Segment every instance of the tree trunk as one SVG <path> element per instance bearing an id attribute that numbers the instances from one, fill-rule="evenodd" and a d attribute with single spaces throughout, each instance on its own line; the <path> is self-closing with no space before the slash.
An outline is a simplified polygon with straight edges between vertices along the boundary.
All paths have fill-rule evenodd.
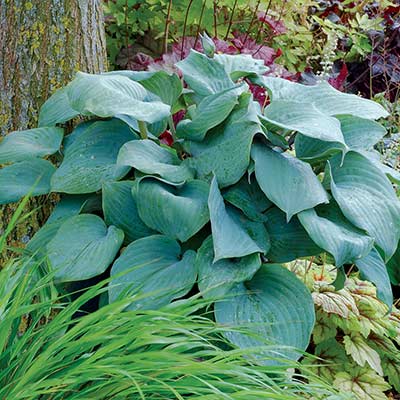
<path id="1" fill-rule="evenodd" d="M 54 91 L 68 83 L 78 70 L 94 73 L 104 71 L 107 65 L 106 51 L 101 0 L 0 0 L 0 136 L 15 130 L 29 129 L 37 126 L 39 108 Z M 27 211 L 39 208 L 29 219 L 18 225 L 9 238 L 8 245 L 14 247 L 22 247 L 43 223 L 47 217 L 55 200 L 44 196 L 30 200 Z M 15 204 L 0 207 L 0 234 L 3 232 L 16 208 Z M 3 253 L 0 257 L 0 266 L 8 254 Z"/>

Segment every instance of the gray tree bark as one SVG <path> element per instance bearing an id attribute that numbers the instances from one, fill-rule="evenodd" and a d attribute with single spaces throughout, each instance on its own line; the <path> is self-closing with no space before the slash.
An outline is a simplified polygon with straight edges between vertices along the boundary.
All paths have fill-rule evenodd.
<path id="1" fill-rule="evenodd" d="M 78 70 L 95 73 L 107 70 L 107 62 L 103 15 L 100 0 L 0 0 L 0 137 L 16 130 L 21 130 L 37 127 L 39 108 L 54 91 L 68 83 Z M 43 223 L 49 214 L 56 198 L 38 197 L 31 200 L 26 211 L 38 209 L 30 218 L 18 225 L 9 238 L 8 245 L 14 247 L 22 247 Z M 16 208 L 15 204 L 0 207 L 0 234 L 3 232 Z M 10 254 L 0 254 L 0 266 Z"/>

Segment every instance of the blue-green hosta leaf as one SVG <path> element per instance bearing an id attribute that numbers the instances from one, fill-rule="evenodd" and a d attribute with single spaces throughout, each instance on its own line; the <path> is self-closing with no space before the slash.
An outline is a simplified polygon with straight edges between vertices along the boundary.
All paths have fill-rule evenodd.
<path id="1" fill-rule="evenodd" d="M 288 130 L 294 130 L 312 138 L 330 142 L 337 142 L 342 144 L 343 151 L 346 149 L 339 121 L 335 118 L 325 114 L 318 110 L 314 105 L 306 103 L 300 103 L 289 100 L 273 100 L 270 105 L 265 108 L 263 118 L 272 124 Z"/>
<path id="2" fill-rule="evenodd" d="M 40 110 L 38 127 L 54 126 L 59 123 L 63 123 L 78 116 L 79 112 L 73 109 L 70 104 L 68 97 L 68 84 L 67 86 L 56 91 L 42 106 Z"/>
<path id="3" fill-rule="evenodd" d="M 204 298 L 221 298 L 233 287 L 239 283 L 250 280 L 261 266 L 260 254 L 256 253 L 237 259 L 224 259 L 214 262 L 215 257 L 212 236 L 209 236 L 202 244 L 198 251 L 196 261 L 196 268 L 199 274 L 198 281 L 199 289 Z"/>
<path id="4" fill-rule="evenodd" d="M 18 162 L 9 166 L 3 167 L 0 171 L 0 204 L 4 204 L 18 201 L 28 193 L 33 196 L 50 193 L 50 180 L 56 169 L 49 161 L 41 159 L 34 158 L 24 161 Z"/>
<path id="5" fill-rule="evenodd" d="M 263 345 L 270 343 L 271 349 L 263 355 L 277 358 L 298 359 L 308 346 L 315 321 L 314 304 L 310 293 L 305 285 L 291 272 L 279 265 L 273 264 L 265 264 L 258 271 L 251 280 L 243 284 L 238 284 L 225 294 L 225 298 L 215 304 L 215 317 L 217 322 L 234 328 L 246 328 L 255 336 L 236 332 L 227 332 L 226 336 L 233 343 L 241 348 L 245 348 Z M 268 365 L 279 364 L 279 361 L 260 357 L 262 363 Z"/>
<path id="6" fill-rule="evenodd" d="M 65 151 L 65 155 L 62 163 L 53 176 L 51 182 L 53 191 L 75 194 L 90 193 L 101 189 L 102 183 L 111 180 L 117 180 L 123 177 L 131 167 L 116 165 L 118 153 L 123 144 L 129 141 L 134 137 L 128 126 L 121 121 L 117 120 L 111 120 L 109 121 L 99 121 L 92 124 L 78 135 L 68 146 Z"/>
<path id="7" fill-rule="evenodd" d="M 161 146 L 150 140 L 135 140 L 124 144 L 119 152 L 117 164 L 121 166 L 130 166 L 144 173 L 158 175 L 168 181 L 174 183 L 182 183 L 189 179 L 193 178 L 193 174 L 187 166 L 182 164 L 175 151 L 176 150 Z"/>
<path id="8" fill-rule="evenodd" d="M 137 299 L 127 308 L 132 310 L 141 309 L 157 309 L 168 304 L 173 300 L 188 293 L 196 281 L 197 273 L 195 266 L 196 253 L 190 249 L 182 255 L 180 247 L 176 241 L 168 237 L 160 235 L 154 235 L 137 240 L 129 245 L 115 262 L 111 271 L 112 280 L 109 286 L 109 298 L 111 302 L 128 295 L 137 294 Z"/>
<path id="9" fill-rule="evenodd" d="M 251 254 L 265 252 L 248 233 L 243 225 L 229 214 L 226 209 L 222 196 L 218 188 L 217 178 L 214 177 L 211 184 L 208 202 L 213 240 L 215 257 L 213 262 L 226 258 L 242 257 Z"/>
<path id="10" fill-rule="evenodd" d="M 172 186 L 154 179 L 144 178 L 139 182 L 136 198 L 139 216 L 147 226 L 172 238 L 185 242 L 201 229 L 209 220 L 209 214 L 207 204 L 209 190 L 209 186 L 205 181 L 197 180 L 192 180 L 179 187 Z"/>
<path id="11" fill-rule="evenodd" d="M 338 207 L 329 204 L 325 206 L 321 206 L 316 209 L 305 210 L 298 214 L 298 218 L 301 223 L 313 241 L 320 247 L 331 254 L 335 258 L 336 266 L 340 267 L 345 263 L 350 263 L 367 255 L 373 246 L 373 239 L 355 227 L 346 220 Z"/>
<path id="12" fill-rule="evenodd" d="M 175 74 L 169 74 L 164 71 L 157 71 L 150 76 L 146 79 L 139 80 L 140 84 L 149 91 L 155 94 L 160 98 L 163 103 L 167 104 L 172 107 L 173 107 L 179 98 L 182 93 L 183 88 L 182 83 L 178 76 Z"/>
<path id="13" fill-rule="evenodd" d="M 104 218 L 107 225 L 113 225 L 123 230 L 125 234 L 125 242 L 129 243 L 143 237 L 149 236 L 155 234 L 156 232 L 146 226 L 140 218 L 138 213 L 136 201 L 132 188 L 136 185 L 136 181 L 123 181 L 119 182 L 105 182 L 103 185 L 102 196 L 103 194 L 103 208 Z"/>
<path id="14" fill-rule="evenodd" d="M 337 115 L 348 114 L 368 119 L 378 119 L 389 115 L 387 111 L 380 105 L 374 101 L 368 100 L 352 94 L 343 93 L 335 89 L 325 81 L 313 86 L 308 86 L 292 82 L 282 78 L 268 77 L 256 77 L 256 83 L 268 89 L 271 93 L 273 101 L 278 100 L 288 100 L 314 106 L 320 111 L 329 116 Z"/>
<path id="15" fill-rule="evenodd" d="M 355 263 L 360 272 L 361 278 L 367 280 L 371 282 L 376 286 L 377 290 L 377 297 L 381 300 L 391 309 L 393 302 L 393 295 L 390 281 L 387 269 L 385 264 L 382 258 L 378 252 L 374 247 L 369 254 L 362 258 L 355 261 Z"/>
<path id="16" fill-rule="evenodd" d="M 387 176 L 390 181 L 398 185 L 400 185 L 400 172 L 384 164 L 382 154 L 375 150 L 371 149 L 370 151 L 358 151 L 367 158 L 379 169 Z"/>
<path id="17" fill-rule="evenodd" d="M 46 223 L 51 223 L 64 218 L 69 217 L 83 213 L 88 213 L 101 210 L 101 196 L 97 194 L 91 194 L 87 195 L 63 195 L 52 212 Z"/>
<path id="18" fill-rule="evenodd" d="M 170 115 L 170 106 L 151 98 L 144 87 L 128 78 L 123 76 L 113 75 L 95 75 L 78 72 L 75 79 L 69 84 L 67 93 L 71 108 L 83 115 L 103 117 L 112 117 L 119 114 L 124 114 L 145 122 L 152 123 L 167 117 Z"/>
<path id="19" fill-rule="evenodd" d="M 226 201 L 238 208 L 250 219 L 256 221 L 264 221 L 265 218 L 262 213 L 267 209 L 272 206 L 273 203 L 267 198 L 260 188 L 256 180 L 254 179 L 250 179 L 250 184 L 248 179 L 244 176 L 238 183 L 230 187 L 224 192 L 223 196 Z"/>
<path id="20" fill-rule="evenodd" d="M 271 247 L 266 257 L 271 261 L 281 263 L 292 261 L 300 257 L 313 256 L 321 253 L 323 250 L 314 243 L 298 220 L 297 216 L 293 217 L 289 223 L 286 222 L 285 214 L 276 207 L 272 207 L 265 212 L 266 220 L 265 225 L 270 237 Z"/>
<path id="21" fill-rule="evenodd" d="M 266 146 L 259 144 L 255 144 L 252 149 L 251 156 L 255 163 L 255 172 L 257 181 L 263 191 L 270 200 L 286 213 L 288 221 L 298 212 L 311 208 L 319 204 L 328 202 L 328 197 L 322 185 L 311 168 L 310 165 L 286 153 L 279 153 Z"/>
<path id="22" fill-rule="evenodd" d="M 192 155 L 183 162 L 196 170 L 199 177 L 201 178 L 213 173 L 216 175 L 220 187 L 226 187 L 238 182 L 247 170 L 250 160 L 250 150 L 255 133 L 262 132 L 257 115 L 257 111 L 249 95 L 243 95 L 239 97 L 239 103 L 225 122 L 222 127 L 218 127 L 209 132 L 203 142 L 188 141 L 185 143 L 187 152 Z"/>
<path id="23" fill-rule="evenodd" d="M 185 119 L 179 122 L 177 126 L 176 131 L 178 137 L 196 141 L 202 141 L 208 131 L 223 122 L 231 112 L 236 104 L 238 104 L 238 97 L 247 87 L 247 85 L 240 85 L 206 97 L 202 99 L 197 108 L 193 111 L 191 119 Z"/>
<path id="24" fill-rule="evenodd" d="M 336 116 L 341 124 L 341 130 L 343 134 L 344 141 L 350 150 L 362 151 L 371 149 L 386 133 L 385 128 L 377 122 L 349 115 Z M 327 142 L 298 134 L 295 141 L 296 156 L 304 160 L 314 162 L 325 161 L 333 154 L 340 152 L 342 149 L 342 143 L 336 142 Z"/>
<path id="25" fill-rule="evenodd" d="M 387 268 L 390 279 L 393 285 L 399 285 L 400 283 L 400 243 L 399 241 L 396 251 L 392 257 L 387 263 Z"/>
<path id="26" fill-rule="evenodd" d="M 0 142 L 0 164 L 5 163 L 23 161 L 28 158 L 37 157 L 42 157 L 53 154 L 59 150 L 63 137 L 63 129 L 55 127 L 45 127 L 22 131 L 13 132 L 5 136 Z"/>
<path id="27" fill-rule="evenodd" d="M 222 65 L 218 61 L 198 52 L 194 50 L 191 50 L 189 56 L 185 59 L 177 63 L 176 67 L 182 71 L 184 79 L 191 89 L 201 96 L 208 96 L 225 90 L 234 87 L 234 83 Z"/>
<path id="28" fill-rule="evenodd" d="M 384 174 L 366 158 L 360 154 L 352 151 L 347 153 L 341 166 L 341 156 L 335 156 L 330 162 L 326 171 L 330 178 L 330 184 L 332 193 L 344 215 L 350 222 L 359 228 L 364 230 L 374 239 L 376 244 L 384 251 L 387 260 L 395 253 L 400 236 L 400 203 L 390 183 Z"/>
<path id="29" fill-rule="evenodd" d="M 264 60 L 254 59 L 251 55 L 247 54 L 239 54 L 235 55 L 223 54 L 215 54 L 214 59 L 222 65 L 226 71 L 234 81 L 241 78 L 251 75 L 262 75 L 267 72 L 268 72 L 268 68 L 264 64 Z"/>
<path id="30" fill-rule="evenodd" d="M 81 214 L 67 219 L 61 226 L 54 237 L 47 245 L 47 254 L 50 265 L 55 272 L 55 279 L 59 282 L 64 282 L 82 280 L 88 279 L 104 272 L 113 261 L 123 241 L 124 236 L 123 231 L 113 226 L 107 228 L 102 219 L 96 215 L 88 214 Z"/>

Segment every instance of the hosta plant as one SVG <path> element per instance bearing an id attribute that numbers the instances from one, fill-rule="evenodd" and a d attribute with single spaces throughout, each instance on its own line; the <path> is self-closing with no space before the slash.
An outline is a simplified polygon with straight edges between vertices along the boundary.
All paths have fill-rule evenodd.
<path id="1" fill-rule="evenodd" d="M 16 202 L 26 194 L 41 195 L 52 192 L 61 193 L 62 199 L 47 222 L 28 245 L 26 252 L 48 262 L 57 283 L 85 280 L 108 271 L 114 279 L 108 290 L 108 301 L 113 302 L 135 291 L 143 294 L 128 309 L 156 309 L 197 289 L 206 298 L 220 299 L 214 304 L 214 317 L 219 324 L 250 327 L 254 334 L 227 333 L 229 340 L 241 347 L 253 346 L 266 339 L 275 345 L 274 356 L 296 359 L 308 345 L 315 319 L 312 297 L 306 286 L 280 263 L 328 252 L 341 272 L 346 264 L 355 263 L 363 279 L 368 279 L 377 286 L 378 296 L 389 305 L 393 301 L 386 265 L 395 252 L 400 238 L 400 206 L 389 179 L 397 179 L 393 171 L 375 160 L 373 147 L 386 133 L 374 120 L 388 115 L 380 105 L 353 95 L 340 93 L 327 84 L 309 87 L 277 78 L 262 76 L 267 71 L 262 62 L 245 55 L 214 54 L 210 41 L 205 55 L 195 51 L 177 65 L 180 73 L 122 71 L 98 75 L 79 73 L 69 85 L 55 93 L 41 108 L 38 128 L 9 134 L 0 144 L 0 163 L 10 163 L 0 171 L 0 203 Z M 263 109 L 253 99 L 248 82 L 267 88 L 270 97 L 269 105 Z M 84 117 L 71 133 L 65 134 L 64 123 Z M 180 110 L 185 117 L 175 126 L 172 115 Z"/>
<path id="2" fill-rule="evenodd" d="M 347 279 L 343 289 L 336 291 L 332 284 L 336 275 L 333 267 L 329 265 L 319 266 L 308 262 L 299 261 L 291 263 L 289 269 L 296 272 L 298 276 L 305 280 L 312 293 L 316 309 L 316 323 L 312 337 L 313 352 L 319 359 L 304 358 L 303 362 L 307 365 L 311 362 L 318 365 L 318 375 L 330 381 L 335 389 L 345 392 L 352 392 L 360 400 L 367 399 L 380 400 L 386 398 L 384 392 L 392 390 L 400 393 L 400 312 L 394 305 L 391 310 L 376 297 L 376 289 L 371 283 L 359 280 L 357 274 L 351 274 Z"/>

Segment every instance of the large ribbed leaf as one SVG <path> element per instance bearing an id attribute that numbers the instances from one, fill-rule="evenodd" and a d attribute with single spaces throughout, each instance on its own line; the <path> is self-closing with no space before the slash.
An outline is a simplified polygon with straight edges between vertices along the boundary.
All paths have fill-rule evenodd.
<path id="1" fill-rule="evenodd" d="M 215 256 L 214 262 L 226 258 L 242 257 L 251 254 L 265 251 L 248 233 L 245 226 L 238 220 L 232 217 L 227 211 L 221 194 L 218 188 L 218 184 L 216 178 L 214 177 L 211 184 L 208 202 L 208 207 L 210 212 L 211 228 L 212 232 Z"/>
<path id="2" fill-rule="evenodd" d="M 193 174 L 187 166 L 181 164 L 181 161 L 178 157 L 175 150 L 161 146 L 150 140 L 135 140 L 124 144 L 120 150 L 118 156 L 117 164 L 122 166 L 125 165 L 131 166 L 144 173 L 158 175 L 168 181 L 174 183 L 182 183 L 189 179 L 193 178 Z"/>
<path id="3" fill-rule="evenodd" d="M 202 228 L 209 221 L 209 214 L 207 204 L 209 190 L 209 186 L 205 181 L 197 180 L 190 181 L 179 187 L 169 185 L 154 179 L 142 179 L 139 184 L 136 198 L 139 215 L 147 226 L 172 238 L 185 242 Z"/>
<path id="4" fill-rule="evenodd" d="M 208 96 L 225 90 L 234 87 L 234 84 L 222 65 L 215 60 L 194 50 L 191 50 L 189 56 L 185 59 L 177 63 L 176 66 L 183 72 L 184 79 L 191 89 L 195 91 L 197 95 L 204 96 Z"/>
<path id="5" fill-rule="evenodd" d="M 312 256 L 321 253 L 323 250 L 314 243 L 309 236 L 298 220 L 297 216 L 293 217 L 289 223 L 286 222 L 285 214 L 276 207 L 272 207 L 265 212 L 266 220 L 265 225 L 270 237 L 271 247 L 266 257 L 271 261 L 274 262 L 282 263 L 291 261 L 301 257 Z"/>
<path id="6" fill-rule="evenodd" d="M 247 87 L 247 85 L 240 85 L 206 97 L 202 99 L 198 106 L 191 114 L 191 119 L 184 119 L 177 125 L 176 132 L 178 137 L 198 141 L 202 141 L 209 130 L 223 122 L 228 116 L 238 102 L 238 97 Z"/>
<path id="7" fill-rule="evenodd" d="M 55 279 L 60 282 L 64 282 L 82 280 L 88 279 L 104 272 L 113 261 L 123 241 L 124 233 L 120 230 L 113 226 L 107 228 L 102 219 L 95 215 L 87 214 L 81 214 L 67 219 L 61 226 L 54 237 L 47 245 L 47 253 L 50 265 L 55 272 Z"/>
<path id="8" fill-rule="evenodd" d="M 316 107 L 320 111 L 327 115 L 335 115 L 348 114 L 368 119 L 376 119 L 389 116 L 388 112 L 380 105 L 374 101 L 368 100 L 352 94 L 346 94 L 335 89 L 325 81 L 313 86 L 308 86 L 292 82 L 282 78 L 268 77 L 263 76 L 256 79 L 257 83 L 268 89 L 271 93 L 273 101 L 278 100 L 289 100 Z"/>
<path id="9" fill-rule="evenodd" d="M 256 180 L 254 179 L 249 180 L 244 175 L 238 183 L 228 188 L 223 194 L 224 199 L 242 211 L 249 219 L 256 221 L 264 221 L 264 217 L 261 213 L 272 205 L 272 204 L 261 190 Z"/>
<path id="10" fill-rule="evenodd" d="M 140 84 L 144 87 L 149 91 L 155 94 L 160 98 L 162 102 L 169 105 L 170 105 L 172 108 L 179 98 L 181 94 L 183 89 L 182 82 L 176 74 L 169 74 L 164 71 L 158 71 L 154 73 L 153 72 L 152 76 L 146 79 L 139 79 Z"/>
<path id="11" fill-rule="evenodd" d="M 237 54 L 233 55 L 227 54 L 215 54 L 214 59 L 222 65 L 227 73 L 231 76 L 232 79 L 236 81 L 237 79 L 245 77 L 251 75 L 262 75 L 268 71 L 268 69 L 265 65 L 263 60 L 253 58 L 250 54 Z"/>
<path id="12" fill-rule="evenodd" d="M 367 255 L 373 247 L 373 239 L 355 227 L 345 219 L 339 208 L 336 205 L 330 204 L 317 207 L 316 209 L 305 210 L 298 214 L 298 218 L 301 223 L 313 241 L 320 247 L 331 254 L 335 258 L 336 266 L 340 267 L 345 263 L 351 263 L 358 259 Z"/>
<path id="13" fill-rule="evenodd" d="M 5 163 L 23 161 L 28 158 L 37 157 L 42 157 L 53 154 L 59 150 L 63 137 L 63 129 L 55 127 L 46 127 L 22 131 L 13 132 L 5 136 L 0 143 L 0 164 Z"/>
<path id="14" fill-rule="evenodd" d="M 360 272 L 361 278 L 367 280 L 371 282 L 376 286 L 377 290 L 377 297 L 387 304 L 388 307 L 391 308 L 393 303 L 393 295 L 390 281 L 387 269 L 385 264 L 382 258 L 376 249 L 374 247 L 369 254 L 362 258 L 355 261 L 355 263 Z"/>
<path id="15" fill-rule="evenodd" d="M 63 161 L 52 178 L 52 190 L 54 191 L 74 194 L 89 193 L 100 190 L 103 182 L 117 180 L 121 178 L 129 171 L 130 167 L 118 165 L 116 165 L 117 157 L 119 151 L 122 145 L 134 137 L 131 132 L 129 127 L 121 121 L 117 120 L 101 121 L 92 124 L 78 135 L 66 149 Z"/>
<path id="16" fill-rule="evenodd" d="M 261 267 L 251 280 L 243 284 L 238 284 L 225 294 L 224 300 L 218 301 L 215 305 L 215 316 L 218 323 L 236 328 L 248 329 L 253 335 L 235 332 L 227 332 L 226 335 L 228 339 L 241 348 L 245 348 L 263 345 L 270 343 L 272 349 L 265 352 L 265 360 L 260 355 L 260 362 L 267 365 L 279 364 L 280 362 L 270 358 L 298 359 L 308 345 L 315 321 L 314 306 L 311 294 L 303 283 L 291 272 L 277 264 L 266 264 Z"/>
<path id="17" fill-rule="evenodd" d="M 200 178 L 205 177 L 213 173 L 216 175 L 220 187 L 227 187 L 239 181 L 246 171 L 250 161 L 250 150 L 254 135 L 259 132 L 262 132 L 257 115 L 257 110 L 249 95 L 243 95 L 239 97 L 239 103 L 228 118 L 221 127 L 218 127 L 209 132 L 206 137 L 202 142 L 185 142 L 186 150 L 192 156 L 185 160 L 185 163 L 196 170 Z"/>
<path id="18" fill-rule="evenodd" d="M 140 218 L 138 212 L 135 196 L 136 192 L 132 190 L 136 185 L 136 181 L 122 181 L 120 182 L 105 182 L 103 185 L 102 195 L 104 219 L 107 225 L 113 225 L 123 230 L 125 234 L 125 242 L 129 243 L 143 237 L 145 237 L 156 233 L 155 231 L 147 227 Z"/>
<path id="19" fill-rule="evenodd" d="M 384 251 L 387 260 L 395 253 L 400 236 L 400 203 L 390 183 L 384 174 L 366 158 L 358 153 L 352 151 L 346 154 L 343 164 L 340 156 L 335 156 L 330 162 L 327 171 L 330 176 L 330 186 L 334 197 L 346 218 L 357 227 L 364 230 L 374 239 L 376 244 Z"/>
<path id="20" fill-rule="evenodd" d="M 269 106 L 265 108 L 264 115 L 264 119 L 270 123 L 285 129 L 294 130 L 312 138 L 325 141 L 342 143 L 342 148 L 345 149 L 343 134 L 340 128 L 340 122 L 335 118 L 325 114 L 320 111 L 312 104 L 306 103 L 300 103 L 288 100 L 273 100 Z"/>
<path id="21" fill-rule="evenodd" d="M 298 212 L 311 208 L 319 204 L 328 202 L 328 196 L 320 182 L 309 165 L 302 161 L 286 153 L 279 153 L 266 146 L 259 144 L 255 144 L 252 148 L 251 156 L 255 163 L 255 172 L 257 181 L 263 191 L 270 200 L 286 213 L 288 221 Z"/>
<path id="22" fill-rule="evenodd" d="M 50 180 L 56 169 L 50 162 L 46 160 L 34 158 L 26 161 L 22 161 L 0 169 L 0 204 L 4 204 L 17 201 L 29 193 L 33 196 L 50 193 Z"/>
<path id="23" fill-rule="evenodd" d="M 56 91 L 42 106 L 40 110 L 39 119 L 39 127 L 54 126 L 59 123 L 63 123 L 78 116 L 79 112 L 73 109 L 70 104 L 68 97 L 68 84 L 67 86 Z"/>
<path id="24" fill-rule="evenodd" d="M 138 83 L 124 76 L 112 75 L 94 75 L 78 72 L 75 79 L 69 84 L 67 93 L 71 108 L 83 115 L 105 117 L 112 117 L 119 114 L 124 114 L 139 120 L 151 123 L 158 121 L 170 115 L 170 107 L 160 101 L 152 99 L 148 92 Z"/>
<path id="25" fill-rule="evenodd" d="M 128 309 L 156 309 L 165 305 L 189 292 L 196 280 L 197 272 L 195 266 L 196 253 L 190 249 L 182 255 L 180 247 L 175 240 L 161 235 L 155 235 L 137 240 L 128 246 L 114 264 L 111 271 L 112 280 L 109 287 L 109 299 L 111 303 L 121 297 L 136 294 L 137 300 L 132 302 Z"/>
<path id="26" fill-rule="evenodd" d="M 343 134 L 344 141 L 350 150 L 355 150 L 359 151 L 371 149 L 386 133 L 386 129 L 381 125 L 373 121 L 349 115 L 337 116 L 341 124 L 341 130 Z M 313 162 L 324 161 L 331 155 L 342 150 L 342 143 L 336 142 L 327 142 L 309 137 L 304 135 L 297 134 L 295 141 L 296 156 L 304 160 Z"/>
<path id="27" fill-rule="evenodd" d="M 237 284 L 251 279 L 254 275 L 261 265 L 260 254 L 252 254 L 241 258 L 229 259 L 224 259 L 214 262 L 215 255 L 212 236 L 209 236 L 202 244 L 198 251 L 196 261 L 196 268 L 199 274 L 198 281 L 199 288 L 204 298 L 222 298 L 231 288 Z"/>

